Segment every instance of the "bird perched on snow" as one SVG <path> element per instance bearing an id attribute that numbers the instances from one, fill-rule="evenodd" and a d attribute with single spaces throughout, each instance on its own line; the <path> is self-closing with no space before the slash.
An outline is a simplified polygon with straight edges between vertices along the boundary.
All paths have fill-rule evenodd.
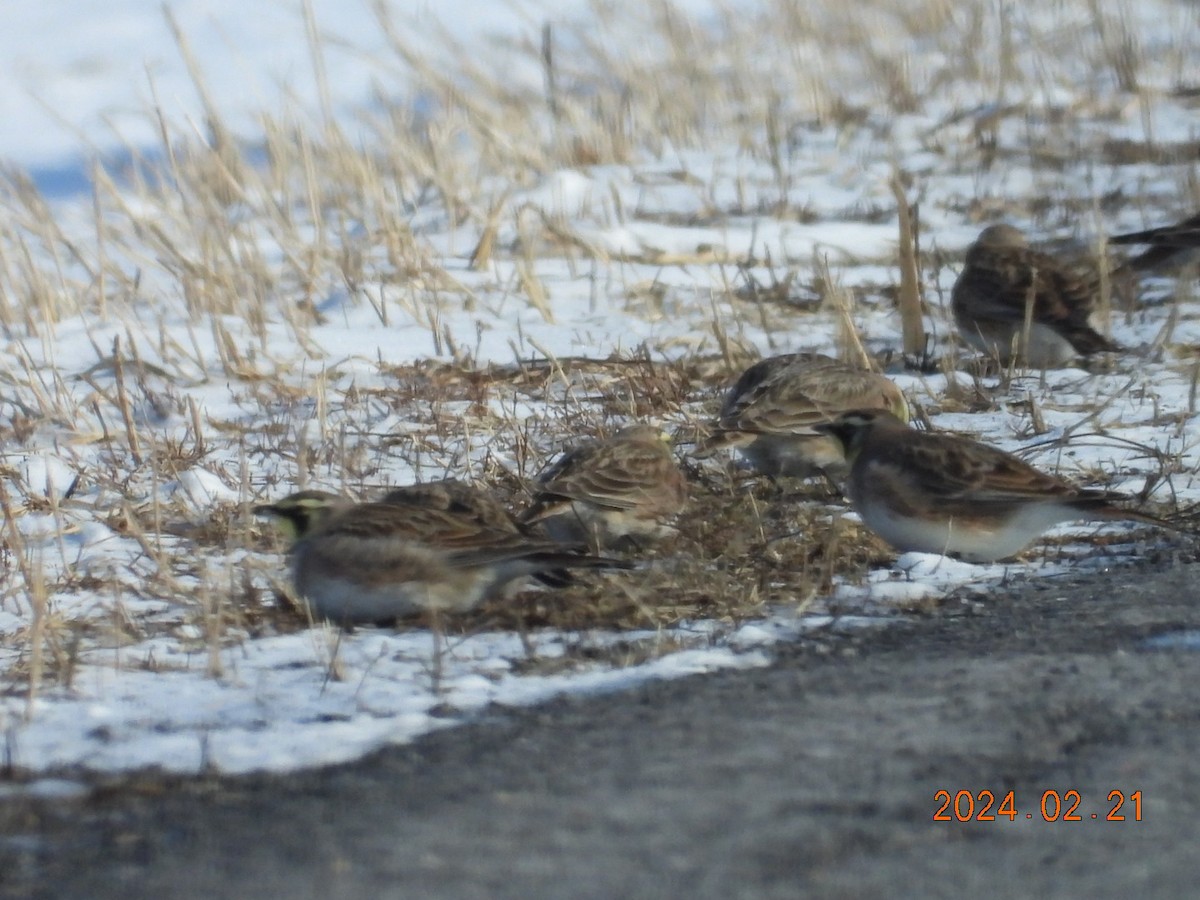
<path id="1" fill-rule="evenodd" d="M 987 227 L 967 251 L 965 265 L 952 290 L 952 310 L 958 331 L 969 345 L 1002 362 L 1020 361 L 1029 366 L 1046 368 L 1062 366 L 1075 358 L 1105 351 L 1119 351 L 1121 347 L 1095 330 L 1090 320 L 1096 309 L 1099 292 L 1096 283 L 1081 277 L 1055 256 L 1030 248 L 1024 233 L 1009 225 L 1000 224 Z"/>
<path id="2" fill-rule="evenodd" d="M 1176 525 L 1148 514 L 1114 505 L 1127 498 L 1105 491 L 1085 489 L 1038 470 L 1011 454 L 964 437 L 917 431 L 884 411 L 851 411 L 832 423 L 816 427 L 841 442 L 851 463 L 847 493 L 865 525 L 898 550 L 957 555 L 970 562 L 989 562 L 1015 556 L 1051 526 L 1073 520 L 1130 520 L 1170 529 Z"/>
<path id="3" fill-rule="evenodd" d="M 663 538 L 674 530 L 665 522 L 682 510 L 687 498 L 686 481 L 671 451 L 671 438 L 655 425 L 637 424 L 622 428 L 607 439 L 591 441 L 567 452 L 539 477 L 532 503 L 519 518 L 523 524 L 541 523 L 552 539 L 571 544 L 584 543 L 593 550 Z"/>
<path id="4" fill-rule="evenodd" d="M 420 504 L 393 501 L 358 503 L 330 493 L 312 490 L 295 493 L 275 503 L 255 507 L 255 513 L 274 516 L 294 542 L 290 550 L 292 579 L 298 594 L 314 615 L 341 625 L 385 622 L 422 612 L 466 612 L 490 597 L 502 596 L 540 572 L 579 567 L 629 567 L 629 563 L 570 551 L 555 542 L 530 538 L 515 529 L 492 528 L 472 514 Z"/>
<path id="5" fill-rule="evenodd" d="M 906 421 L 910 412 L 902 391 L 885 376 L 841 362 L 823 354 L 806 352 L 780 355 L 764 359 L 747 368 L 729 391 L 715 420 L 709 426 L 710 435 L 700 442 L 693 455 L 702 459 L 723 448 L 737 448 L 756 470 L 771 477 L 809 477 L 823 474 L 835 481 L 843 476 L 847 468 L 842 446 L 831 437 L 816 430 L 816 426 L 831 421 L 844 412 L 855 409 L 882 409 Z"/>

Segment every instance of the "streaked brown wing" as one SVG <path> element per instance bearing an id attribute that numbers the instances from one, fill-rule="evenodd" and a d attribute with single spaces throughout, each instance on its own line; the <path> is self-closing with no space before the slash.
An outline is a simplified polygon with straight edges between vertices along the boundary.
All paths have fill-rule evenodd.
<path id="1" fill-rule="evenodd" d="M 935 500 L 987 504 L 1053 497 L 1068 498 L 1079 495 L 1079 489 L 1060 479 L 1041 472 L 1018 458 L 996 448 L 946 435 L 924 434 L 919 440 L 907 441 L 894 447 L 888 457 L 904 471 L 916 488 Z"/>
<path id="2" fill-rule="evenodd" d="M 825 354 L 801 352 L 768 357 L 752 365 L 743 372 L 728 393 L 718 417 L 722 421 L 727 418 L 735 419 L 741 411 L 756 405 L 764 393 L 774 389 L 780 380 L 799 376 L 804 372 L 825 370 L 840 363 Z"/>
<path id="3" fill-rule="evenodd" d="M 664 483 L 682 482 L 682 478 L 668 449 L 662 443 L 638 441 L 596 445 L 586 448 L 566 464 L 552 470 L 551 476 L 540 485 L 540 493 L 555 498 L 584 501 L 618 510 L 634 509 L 643 505 L 647 496 L 652 496 L 662 491 Z"/>
<path id="4" fill-rule="evenodd" d="M 724 429 L 771 434 L 811 434 L 813 425 L 830 421 L 842 413 L 854 409 L 890 409 L 893 404 L 888 394 L 891 385 L 876 374 L 855 368 L 827 357 L 815 361 L 804 360 L 776 370 L 768 380 L 761 384 L 754 394 L 722 416 L 718 424 Z"/>
<path id="5" fill-rule="evenodd" d="M 1093 287 L 1051 256 L 1028 248 L 1014 247 L 982 247 L 974 260 L 969 259 L 955 290 L 970 296 L 970 312 L 975 318 L 1012 322 L 1024 322 L 1026 306 L 1032 296 L 1034 321 L 1055 325 L 1085 323 L 1095 305 L 1095 293 Z"/>
<path id="6" fill-rule="evenodd" d="M 359 505 L 329 521 L 318 533 L 322 536 L 343 536 L 366 540 L 387 539 L 399 542 L 410 542 L 447 550 L 491 546 L 503 546 L 525 540 L 518 532 L 489 528 L 466 516 L 458 515 L 450 511 L 385 502 L 378 502 Z"/>
<path id="7" fill-rule="evenodd" d="M 467 518 L 480 527 L 501 531 L 513 532 L 519 530 L 514 519 L 502 503 L 488 490 L 451 478 L 438 481 L 417 483 L 393 489 L 380 502 L 442 511 Z"/>

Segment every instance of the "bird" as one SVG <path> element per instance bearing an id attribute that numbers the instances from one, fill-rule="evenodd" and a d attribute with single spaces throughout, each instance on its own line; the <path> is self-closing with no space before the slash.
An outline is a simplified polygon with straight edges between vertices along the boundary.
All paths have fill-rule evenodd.
<path id="1" fill-rule="evenodd" d="M 970 346 L 1005 363 L 1019 361 L 1036 368 L 1058 368 L 1081 356 L 1122 350 L 1121 346 L 1099 333 L 1090 322 L 1099 294 L 1099 283 L 1082 277 L 1057 257 L 1031 248 L 1024 233 L 1007 223 L 986 227 L 967 251 L 965 264 L 954 285 L 951 300 L 952 312 L 960 335 Z"/>
<path id="2" fill-rule="evenodd" d="M 833 422 L 816 428 L 840 441 L 852 463 L 847 487 L 850 501 L 867 527 L 896 549 L 957 556 L 969 562 L 992 562 L 1015 556 L 1053 525 L 1074 520 L 1129 520 L 1174 530 L 1177 526 L 1155 516 L 1114 505 L 1129 498 L 1108 491 L 1086 489 L 1035 468 L 1010 453 L 964 437 L 914 430 L 887 412 L 876 410 L 850 411 Z"/>
<path id="3" fill-rule="evenodd" d="M 1109 237 L 1108 243 L 1117 245 L 1148 244 L 1150 248 L 1124 262 L 1120 269 L 1139 272 L 1160 269 L 1180 269 L 1200 261 L 1200 213 L 1174 225 L 1157 227 L 1141 231 L 1119 234 Z"/>
<path id="4" fill-rule="evenodd" d="M 817 432 L 813 426 L 831 421 L 846 410 L 869 408 L 887 410 L 907 422 L 910 411 L 902 390 L 882 375 L 838 361 L 821 353 L 801 352 L 767 357 L 744 370 L 726 396 L 719 414 L 709 426 L 709 435 L 699 443 L 692 455 L 703 459 L 719 449 L 736 447 L 754 469 L 771 477 L 808 477 L 823 475 L 835 481 L 845 476 L 847 465 L 841 446 L 832 437 Z"/>
<path id="5" fill-rule="evenodd" d="M 536 528 L 519 523 L 514 515 L 487 489 L 453 478 L 421 482 L 394 488 L 381 498 L 381 502 L 436 509 L 467 517 L 482 528 L 513 534 L 520 534 L 535 538 L 545 537 Z M 548 587 L 564 587 L 575 582 L 570 573 L 564 569 L 537 571 L 532 577 Z"/>
<path id="6" fill-rule="evenodd" d="M 514 517 L 493 493 L 481 487 L 453 478 L 420 482 L 393 488 L 381 498 L 380 502 L 440 510 L 469 518 L 482 527 L 513 533 L 525 533 Z"/>
<path id="7" fill-rule="evenodd" d="M 465 613 L 489 598 L 506 595 L 538 572 L 572 568 L 631 568 L 625 561 L 584 554 L 548 540 L 531 538 L 519 532 L 488 527 L 469 514 L 422 505 L 390 501 L 359 503 L 326 491 L 306 490 L 291 494 L 276 502 L 255 507 L 254 513 L 277 518 L 286 537 L 291 537 L 291 575 L 295 588 L 313 616 L 342 626 L 383 623 L 420 613 Z"/>
<path id="8" fill-rule="evenodd" d="M 552 539 L 569 544 L 586 544 L 593 553 L 606 548 L 636 546 L 671 535 L 674 530 L 666 521 L 681 511 L 687 500 L 687 483 L 671 451 L 671 437 L 655 425 L 640 423 L 623 427 L 606 439 L 589 441 L 565 453 L 539 476 L 530 506 L 518 518 L 523 525 L 540 524 Z"/>

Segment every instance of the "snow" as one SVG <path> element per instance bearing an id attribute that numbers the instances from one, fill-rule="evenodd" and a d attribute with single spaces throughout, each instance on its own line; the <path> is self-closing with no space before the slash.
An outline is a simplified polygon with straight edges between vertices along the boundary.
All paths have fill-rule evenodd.
<path id="1" fill-rule="evenodd" d="M 427 629 L 258 633 L 248 624 L 217 632 L 210 621 L 249 590 L 264 592 L 286 576 L 282 559 L 231 534 L 218 549 L 192 542 L 214 503 L 241 509 L 294 483 L 300 466 L 277 451 L 281 435 L 342 454 L 315 458 L 306 474 L 315 486 L 354 490 L 458 473 L 490 458 L 518 471 L 516 451 L 490 434 L 464 433 L 426 446 L 428 414 L 466 413 L 469 403 L 424 396 L 402 403 L 384 369 L 427 358 L 510 365 L 516 357 L 599 357 L 646 348 L 657 361 L 719 351 L 714 316 L 728 338 L 762 353 L 833 348 L 838 324 L 828 312 L 807 316 L 803 333 L 728 294 L 742 269 L 765 283 L 789 265 L 806 277 L 822 259 L 842 286 L 858 291 L 853 320 L 871 351 L 899 345 L 899 320 L 878 287 L 896 282 L 893 169 L 912 175 L 927 249 L 960 252 L 980 230 L 968 210 L 1128 193 L 1145 197 L 1102 216 L 1064 214 L 1037 222 L 1038 237 L 1093 244 L 1096 231 L 1134 229 L 1175 217 L 1188 166 L 1079 160 L 1040 169 L 1023 153 L 1029 128 L 1053 130 L 1062 109 L 1079 110 L 1074 140 L 1091 147 L 1107 139 L 1196 141 L 1194 118 L 1172 93 L 1195 54 L 1196 14 L 1187 4 L 1147 0 L 1123 11 L 1148 57 L 1138 98 L 1120 98 L 1103 66 L 1021 50 L 1019 64 L 1036 73 L 1021 113 L 1006 116 L 993 88 L 967 79 L 941 86 L 922 108 L 886 120 L 871 110 L 880 92 L 852 54 L 824 53 L 811 70 L 866 110 L 863 123 L 840 126 L 801 115 L 777 166 L 728 138 L 635 154 L 630 161 L 538 173 L 501 195 L 496 243 L 507 248 L 557 222 L 588 254 L 553 248 L 535 261 L 546 305 L 528 302 L 519 252 L 474 269 L 466 261 L 479 235 L 430 197 L 403 212 L 452 291 L 425 271 L 356 286 L 317 279 L 302 318 L 299 291 L 264 298 L 258 323 L 232 313 L 193 321 L 175 271 L 118 244 L 106 247 L 129 273 L 128 298 L 100 317 L 81 301 L 31 329 L 5 326 L 0 409 L 12 431 L 31 431 L 3 448 L 1 472 L 14 510 L 0 598 L 0 671 L 13 674 L 0 706 L 5 759 L 47 797 L 73 793 L 54 773 L 160 768 L 179 772 L 281 770 L 340 763 L 503 706 L 535 704 L 558 694 L 624 690 L 645 680 L 769 664 L 772 647 L 818 628 L 872 627 L 916 606 L 1013 578 L 1050 578 L 1075 568 L 1112 566 L 1171 540 L 1121 525 L 1057 527 L 1055 550 L 1008 564 L 978 566 L 907 552 L 855 583 L 842 579 L 814 612 L 783 608 L 754 623 L 692 622 L 656 633 L 485 632 L 450 638 L 438 652 Z M 39 0 L 8 0 L 0 51 L 0 159 L 27 170 L 61 229 L 82 247 L 96 244 L 91 181 L 94 158 L 116 173 L 134 157 L 161 160 L 159 111 L 173 134 L 205 135 L 205 107 L 159 0 L 79 0 L 69 14 Z M 1152 498 L 1200 502 L 1193 359 L 1200 323 L 1194 295 L 1173 304 L 1174 280 L 1152 281 L 1162 302 L 1112 317 L 1113 338 L 1135 351 L 1111 371 L 1062 370 L 982 380 L 995 408 L 978 413 L 946 398 L 974 388 L 967 373 L 894 376 L 940 428 L 971 434 L 1058 473 L 1136 495 L 1158 475 Z M 396 60 L 370 3 L 310 0 L 329 97 L 325 109 L 301 2 L 179 0 L 168 5 L 212 102 L 242 141 L 259 146 L 261 111 L 283 109 L 310 126 L 329 114 L 365 147 L 376 139 L 361 114 L 402 93 L 410 72 Z M 549 0 L 394 2 L 392 24 L 410 40 L 445 29 L 464 49 L 447 66 L 502 53 L 506 42 L 537 42 L 542 24 L 599 15 L 597 5 Z M 493 417 L 537 424 L 554 416 L 554 390 L 577 401 L 597 392 L 581 382 L 488 401 Z M 280 266 L 292 248 L 235 203 L 226 210 L 247 258 Z M 1023 11 L 1013 26 L 1022 34 L 1091 29 L 1091 3 Z M 928 329 L 943 341 L 952 329 L 944 307 L 957 267 L 927 272 Z M 949 47 L 914 49 L 894 39 L 915 84 L 937 84 Z M 155 434 L 176 449 L 168 469 L 125 448 L 129 427 Z M 568 658 L 571 642 L 602 648 L 620 641 L 640 650 L 628 665 Z M 596 39 L 624 41 L 629 61 L 653 67 L 658 49 L 611 23 Z M 977 128 L 1014 152 L 986 167 L 976 162 Z M 724 5 L 691 0 L 677 5 L 717 31 Z M 159 213 L 123 181 L 132 220 L 149 227 Z M 504 69 L 514 83 L 540 89 L 542 72 L 527 62 Z M 373 253 L 373 223 L 365 215 L 344 233 Z M 55 675 L 29 690 L 32 646 Z M 751 64 L 793 75 L 797 63 L 765 53 Z M 17 561 L 35 570 L 48 595 L 28 590 Z M 290 389 L 271 397 L 260 387 L 268 375 Z M 35 635 L 49 626 L 59 638 L 38 643 Z M 43 246 L 29 251 L 52 270 Z M 182 259 L 199 249 L 179 240 Z"/>

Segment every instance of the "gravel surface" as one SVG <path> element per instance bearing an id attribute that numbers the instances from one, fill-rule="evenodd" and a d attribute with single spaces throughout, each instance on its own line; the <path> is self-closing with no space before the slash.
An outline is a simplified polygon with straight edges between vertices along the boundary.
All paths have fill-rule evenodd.
<path id="1" fill-rule="evenodd" d="M 1193 896 L 1200 871 L 1200 703 L 1200 651 L 1158 646 L 1152 639 L 1200 628 L 1195 586 L 1200 565 L 1148 566 L 1098 576 L 1045 580 L 949 603 L 936 613 L 879 630 L 821 634 L 783 648 L 771 667 L 650 684 L 630 693 L 559 701 L 534 710 L 493 710 L 478 721 L 342 767 L 287 776 L 193 780 L 141 777 L 101 783 L 79 798 L 0 800 L 0 896 L 119 898 L 141 897 L 628 897 L 963 896 Z M 1013 792 L 1016 820 L 933 822 L 937 791 Z M 1040 802 L 1046 790 L 1079 792 L 1078 821 L 1044 821 Z M 1141 822 L 1127 799 L 1124 822 L 1107 821 L 1113 791 L 1141 792 Z"/>

